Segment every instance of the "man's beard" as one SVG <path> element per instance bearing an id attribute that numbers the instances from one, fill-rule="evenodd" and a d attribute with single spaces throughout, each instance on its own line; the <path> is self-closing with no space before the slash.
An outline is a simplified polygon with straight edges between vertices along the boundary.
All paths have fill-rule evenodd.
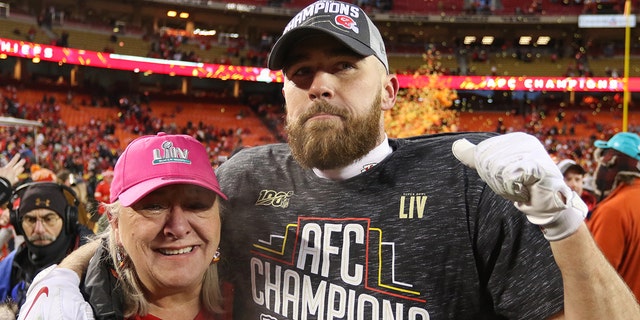
<path id="1" fill-rule="evenodd" d="M 613 187 L 616 177 L 617 171 L 609 168 L 605 166 L 599 164 L 594 173 L 594 187 L 595 185 L 594 193 L 602 199 L 608 195 L 612 191 Z"/>
<path id="2" fill-rule="evenodd" d="M 381 116 L 381 94 L 378 94 L 368 112 L 362 116 L 356 117 L 350 114 L 346 110 L 323 101 L 318 101 L 296 119 L 289 119 L 286 128 L 288 134 L 289 144 L 293 156 L 300 165 L 307 168 L 317 168 L 323 170 L 342 168 L 363 157 L 377 145 L 381 126 L 380 122 Z M 340 117 L 338 118 L 324 119 L 307 122 L 310 118 L 320 114 L 327 114 Z"/>

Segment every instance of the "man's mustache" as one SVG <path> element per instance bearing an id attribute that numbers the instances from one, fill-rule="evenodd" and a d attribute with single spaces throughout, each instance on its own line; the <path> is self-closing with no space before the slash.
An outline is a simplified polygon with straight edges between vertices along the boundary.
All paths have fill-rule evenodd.
<path id="1" fill-rule="evenodd" d="M 338 116 L 342 118 L 347 118 L 348 116 L 347 112 L 342 108 L 337 107 L 329 103 L 324 101 L 314 103 L 309 109 L 307 109 L 304 113 L 300 115 L 300 123 L 304 123 L 311 118 L 320 114 L 326 114 Z"/>
<path id="2" fill-rule="evenodd" d="M 50 235 L 46 235 L 33 235 L 27 239 L 31 242 L 42 241 L 55 241 L 56 238 Z"/>

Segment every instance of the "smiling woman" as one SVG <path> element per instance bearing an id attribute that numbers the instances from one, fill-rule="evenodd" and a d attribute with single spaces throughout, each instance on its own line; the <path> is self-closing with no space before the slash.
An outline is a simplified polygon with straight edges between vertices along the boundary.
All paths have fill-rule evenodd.
<path id="1" fill-rule="evenodd" d="M 109 219 L 109 226 L 96 242 L 100 244 L 95 254 L 89 249 L 89 256 L 93 255 L 80 289 L 89 301 L 68 299 L 70 304 L 58 309 L 51 301 L 37 297 L 38 288 L 44 288 L 69 277 L 65 284 L 77 291 L 80 279 L 60 268 L 46 271 L 34 281 L 34 288 L 20 313 L 20 319 L 38 316 L 42 319 L 51 319 L 61 314 L 76 319 L 101 319 L 115 315 L 119 319 L 215 319 L 222 310 L 216 263 L 219 257 L 220 227 L 219 197 L 227 199 L 220 189 L 206 150 L 202 144 L 190 136 L 160 134 L 153 136 L 145 136 L 132 141 L 122 154 L 115 165 L 109 203 L 103 203 Z"/>

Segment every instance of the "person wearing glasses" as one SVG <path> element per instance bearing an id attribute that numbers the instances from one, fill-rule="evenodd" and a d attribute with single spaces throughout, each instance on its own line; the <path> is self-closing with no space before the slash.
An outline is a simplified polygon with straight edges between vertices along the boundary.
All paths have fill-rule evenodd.
<path id="1" fill-rule="evenodd" d="M 24 301 L 28 287 L 37 273 L 50 265 L 58 263 L 70 252 L 87 242 L 87 237 L 93 233 L 84 226 L 78 223 L 77 216 L 77 205 L 71 191 L 56 183 L 50 182 L 35 182 L 16 188 L 10 207 L 11 222 L 17 234 L 24 236 L 25 241 L 0 262 L 0 300 L 21 305 Z"/>

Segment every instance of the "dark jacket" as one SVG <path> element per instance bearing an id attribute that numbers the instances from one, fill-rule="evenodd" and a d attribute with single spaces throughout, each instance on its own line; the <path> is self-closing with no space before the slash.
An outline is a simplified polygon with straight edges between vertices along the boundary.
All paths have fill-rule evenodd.
<path id="1" fill-rule="evenodd" d="M 86 274 L 81 284 L 81 291 L 85 299 L 92 307 L 94 314 L 96 320 L 100 320 L 123 319 L 123 295 L 119 286 L 116 286 L 117 279 L 115 271 L 106 246 L 106 240 L 104 240 L 103 245 L 99 247 L 89 264 Z"/>
<path id="2" fill-rule="evenodd" d="M 24 303 L 27 291 L 36 274 L 47 267 L 51 265 L 59 263 L 65 255 L 61 255 L 60 258 L 53 261 L 47 261 L 47 263 L 39 266 L 33 263 L 33 260 L 29 258 L 30 253 L 26 241 L 14 250 L 0 262 L 0 301 L 4 301 L 9 298 L 20 305 Z M 83 225 L 78 224 L 77 231 L 66 252 L 66 255 L 87 242 L 89 237 L 94 234 L 90 230 Z"/>

